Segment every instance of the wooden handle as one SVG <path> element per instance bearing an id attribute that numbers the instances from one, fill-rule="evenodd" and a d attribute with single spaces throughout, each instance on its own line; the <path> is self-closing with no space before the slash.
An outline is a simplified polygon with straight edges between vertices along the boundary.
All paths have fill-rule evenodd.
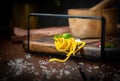
<path id="1" fill-rule="evenodd" d="M 37 42 L 31 41 L 30 41 L 29 45 L 29 49 L 31 52 L 35 52 L 40 53 L 40 52 L 45 53 L 54 53 L 52 54 L 58 53 L 58 52 L 55 47 L 54 44 L 44 43 Z M 23 47 L 26 51 L 28 48 L 27 45 L 28 47 L 28 42 L 26 41 L 24 41 L 23 43 Z"/>

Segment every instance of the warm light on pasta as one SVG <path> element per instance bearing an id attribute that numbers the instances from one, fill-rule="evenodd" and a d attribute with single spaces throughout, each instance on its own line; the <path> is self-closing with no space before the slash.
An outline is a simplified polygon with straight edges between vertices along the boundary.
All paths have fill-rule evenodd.
<path id="1" fill-rule="evenodd" d="M 51 58 L 49 61 L 49 62 L 56 61 L 61 62 L 65 62 L 69 59 L 71 55 L 74 55 L 74 57 L 77 51 L 78 51 L 85 46 L 85 42 L 80 41 L 76 41 L 73 37 L 67 38 L 67 39 L 62 37 L 61 37 L 54 38 L 55 42 L 54 43 L 57 50 L 61 52 L 65 52 L 66 54 L 66 58 L 64 59 Z"/>

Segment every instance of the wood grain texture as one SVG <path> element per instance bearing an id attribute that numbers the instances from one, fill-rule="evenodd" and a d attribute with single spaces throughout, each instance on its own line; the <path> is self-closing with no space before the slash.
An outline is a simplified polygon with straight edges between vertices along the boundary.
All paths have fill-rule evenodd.
<path id="1" fill-rule="evenodd" d="M 69 18 L 69 24 L 71 32 L 72 33 L 74 37 L 78 37 L 82 38 L 87 37 L 100 37 L 101 23 L 99 20 L 85 19 L 73 18 Z M 86 16 L 101 16 L 101 11 L 97 10 L 99 11 L 91 11 L 87 9 L 69 9 L 68 12 L 69 15 Z"/>
<path id="2" fill-rule="evenodd" d="M 65 53 L 63 52 L 58 51 L 55 46 L 54 43 L 54 42 L 53 38 L 49 38 L 51 37 L 47 38 L 49 37 L 45 38 L 41 38 L 36 40 L 30 40 L 29 45 L 29 51 L 31 52 L 42 53 L 40 52 L 44 53 L 53 54 L 65 55 Z M 83 41 L 87 42 L 86 43 L 85 47 L 77 52 L 76 55 L 81 56 L 87 56 L 85 55 L 92 57 L 90 56 L 94 57 L 96 56 L 99 57 L 100 55 L 100 48 L 96 47 L 96 43 L 100 42 L 100 39 L 84 39 Z M 24 49 L 27 50 L 28 48 L 28 41 L 24 41 L 23 44 Z M 92 53 L 97 53 L 94 55 L 90 53 Z M 92 52 L 89 51 L 93 50 L 92 51 Z"/>
<path id="3" fill-rule="evenodd" d="M 70 30 L 68 26 L 62 26 L 58 27 L 54 27 L 44 28 L 34 29 L 30 29 L 30 39 L 37 39 L 45 37 L 49 37 L 53 36 L 57 34 L 61 34 L 66 32 L 70 32 Z M 25 40 L 27 40 L 28 36 L 28 30 L 16 27 L 14 27 L 14 36 L 12 37 L 12 41 L 15 42 L 21 42 Z"/>
<path id="4" fill-rule="evenodd" d="M 101 35 L 101 29 L 102 25 L 101 27 L 101 22 L 100 20 L 84 19 L 73 18 L 69 18 L 69 24 L 71 33 L 76 37 L 84 38 L 85 37 L 100 37 Z M 107 9 L 96 10 L 82 9 L 69 9 L 68 12 L 69 15 L 84 16 L 101 16 L 105 17 L 106 21 L 106 26 L 105 24 L 106 28 L 106 35 L 109 36 L 114 36 L 116 35 L 117 25 L 117 21 L 118 13 L 117 9 L 111 8 Z"/>

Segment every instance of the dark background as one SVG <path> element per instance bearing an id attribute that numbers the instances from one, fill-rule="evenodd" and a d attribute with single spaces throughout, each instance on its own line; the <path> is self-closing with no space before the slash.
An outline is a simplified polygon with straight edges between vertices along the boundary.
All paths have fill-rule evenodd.
<path id="1" fill-rule="evenodd" d="M 101 1 L 103 0 L 58 0 L 60 1 L 60 5 L 58 7 L 57 4 L 56 5 L 55 0 L 17 0 L 15 1 L 1 0 L 0 5 L 0 20 L 1 18 L 0 25 L 0 35 L 1 37 L 8 36 L 9 36 L 10 29 L 9 24 L 11 18 L 12 12 L 12 8 L 14 4 L 19 4 L 30 3 L 34 3 L 38 5 L 39 7 L 39 12 L 42 13 L 50 13 L 63 14 L 67 14 L 67 10 L 71 8 L 90 8 L 95 5 Z M 112 6 L 118 9 L 120 12 L 120 4 L 119 2 L 115 4 Z M 120 15 L 118 18 L 118 23 L 120 23 Z"/>

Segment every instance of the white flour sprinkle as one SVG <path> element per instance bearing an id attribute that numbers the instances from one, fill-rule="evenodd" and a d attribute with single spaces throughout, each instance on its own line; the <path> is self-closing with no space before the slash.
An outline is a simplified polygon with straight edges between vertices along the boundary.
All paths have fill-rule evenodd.
<path id="1" fill-rule="evenodd" d="M 87 69 L 88 72 L 92 72 L 92 70 L 91 69 Z"/>
<path id="2" fill-rule="evenodd" d="M 80 69 L 84 71 L 82 72 L 87 72 L 85 71 L 89 72 L 90 75 L 93 72 L 98 71 L 98 75 L 97 73 L 98 76 L 101 80 L 106 77 L 106 76 L 105 72 L 100 71 L 99 68 L 103 67 L 110 68 L 110 66 L 106 66 L 105 64 L 101 65 L 101 67 L 96 65 L 95 66 L 93 65 L 92 67 L 92 65 L 88 67 L 87 65 L 86 67 L 86 64 L 82 62 L 79 62 L 78 65 L 76 63 L 72 62 L 71 63 L 67 62 L 63 63 L 53 62 L 48 62 L 48 60 L 42 59 L 37 62 L 37 63 L 39 67 L 38 68 L 40 69 L 36 69 L 36 67 L 31 63 L 30 63 L 24 59 L 22 58 L 16 58 L 18 59 L 11 60 L 7 63 L 10 68 L 8 72 L 8 74 L 10 73 L 14 73 L 14 75 L 20 75 L 24 72 L 28 72 L 32 77 L 36 77 L 32 80 L 35 81 L 41 81 L 45 78 L 46 80 L 54 78 L 59 79 L 61 79 L 65 77 L 69 79 L 75 78 L 73 79 L 78 80 L 79 80 L 80 77 L 81 79 L 81 75 L 80 75 L 74 72 L 79 71 L 79 68 L 82 68 Z M 114 81 L 119 80 L 120 80 L 119 72 L 115 74 L 114 75 Z M 32 58 L 30 54 L 26 54 L 28 55 L 25 55 L 25 58 Z M 9 78 L 3 78 L 3 81 L 7 81 L 5 80 Z M 108 72 L 107 76 L 113 73 Z M 72 67 L 73 66 L 75 67 Z"/>
<path id="3" fill-rule="evenodd" d="M 66 70 L 64 71 L 65 75 L 70 75 L 70 71 Z"/>
<path id="4" fill-rule="evenodd" d="M 25 57 L 27 58 L 31 58 L 31 54 L 26 54 Z"/>
<path id="5" fill-rule="evenodd" d="M 15 73 L 12 75 L 18 76 L 16 75 L 20 75 L 24 72 L 28 72 L 28 75 L 29 73 L 32 77 L 36 77 L 32 79 L 34 80 L 32 81 L 42 81 L 43 77 L 44 78 L 47 80 L 52 78 L 61 79 L 65 77 L 70 79 L 75 78 L 73 79 L 77 80 L 82 77 L 81 76 L 81 75 L 78 74 L 77 76 L 77 73 L 73 73 L 76 72 L 78 69 L 78 72 L 80 67 L 82 71 L 83 69 L 83 72 L 87 72 L 85 71 L 89 72 L 89 74 L 93 72 L 97 71 L 99 72 L 96 72 L 98 76 L 100 79 L 101 80 L 106 77 L 106 73 L 101 71 L 101 70 L 98 69 L 102 67 L 110 68 L 111 67 L 104 64 L 100 66 L 93 66 L 87 67 L 85 63 L 81 62 L 78 63 L 78 65 L 76 64 L 72 62 L 70 64 L 69 62 L 62 63 L 54 62 L 48 62 L 48 60 L 42 59 L 37 62 L 39 70 L 37 69 L 36 68 L 32 63 L 30 63 L 24 59 L 22 58 L 16 58 L 18 59 L 11 60 L 7 63 L 10 68 L 7 75 L 9 75 L 9 73 Z M 120 75 L 119 77 L 120 72 L 120 71 L 114 74 L 113 75 L 114 78 L 113 81 L 116 81 L 120 80 Z M 27 54 L 26 56 L 25 54 L 25 58 L 32 58 L 30 54 Z M 4 76 L 2 80 L 5 81 L 10 78 L 5 77 Z M 108 77 L 108 75 L 112 75 L 112 72 L 108 72 L 107 75 Z M 116 70 L 118 69 L 113 69 L 114 72 L 118 71 Z M 72 65 L 75 67 L 72 67 L 70 66 Z M 76 66 L 73 65 L 74 64 L 75 64 L 75 65 Z"/>
<path id="6" fill-rule="evenodd" d="M 39 75 L 39 72 L 37 71 L 38 72 L 34 72 L 35 75 Z"/>
<path id="7" fill-rule="evenodd" d="M 99 69 L 99 66 L 94 66 L 93 69 Z"/>
<path id="8" fill-rule="evenodd" d="M 61 68 L 60 72 L 60 76 L 63 76 L 63 70 Z"/>
<path id="9" fill-rule="evenodd" d="M 63 77 L 58 75 L 59 76 L 55 77 L 59 79 Z"/>
<path id="10" fill-rule="evenodd" d="M 87 68 L 91 70 L 92 70 L 92 67 Z"/>
<path id="11" fill-rule="evenodd" d="M 32 65 L 32 63 L 28 63 L 26 60 L 25 62 L 23 58 L 17 58 L 19 59 L 11 60 L 7 63 L 9 67 L 10 66 L 11 67 L 10 71 L 9 72 L 15 71 L 13 72 L 15 72 L 15 75 L 18 75 L 22 74 L 24 68 L 25 70 L 27 67 Z"/>
<path id="12" fill-rule="evenodd" d="M 84 63 L 83 62 L 79 62 L 79 65 L 84 65 Z"/>

